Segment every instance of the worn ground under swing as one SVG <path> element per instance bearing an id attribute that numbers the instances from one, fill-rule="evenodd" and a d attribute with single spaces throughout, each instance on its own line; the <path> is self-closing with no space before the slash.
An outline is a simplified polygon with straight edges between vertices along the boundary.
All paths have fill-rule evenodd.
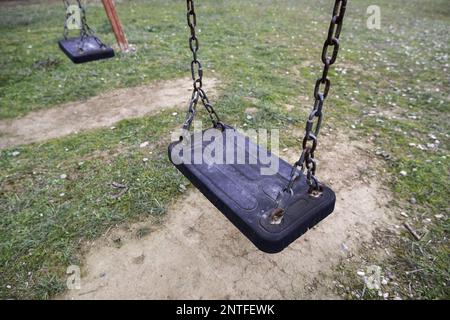
<path id="1" fill-rule="evenodd" d="M 375 164 L 366 152 L 367 145 L 363 143 L 349 143 L 341 133 L 335 139 L 323 139 L 320 155 L 321 178 L 338 192 L 335 212 L 280 254 L 271 255 L 260 252 L 197 190 L 189 188 L 184 195 L 171 206 L 162 225 L 157 227 L 152 220 L 135 224 L 119 226 L 110 230 L 99 239 L 85 248 L 87 253 L 83 273 L 81 290 L 72 290 L 59 297 L 66 299 L 132 299 L 136 298 L 155 299 L 238 299 L 254 298 L 263 299 L 336 298 L 333 268 L 343 259 L 347 259 L 356 253 L 361 242 L 370 240 L 372 231 L 389 223 L 389 213 L 386 206 L 391 194 L 380 185 L 374 169 Z M 151 233 L 140 239 L 133 237 L 137 229 L 148 228 Z M 288 150 L 280 155 L 291 161 L 295 160 L 296 150 Z"/>

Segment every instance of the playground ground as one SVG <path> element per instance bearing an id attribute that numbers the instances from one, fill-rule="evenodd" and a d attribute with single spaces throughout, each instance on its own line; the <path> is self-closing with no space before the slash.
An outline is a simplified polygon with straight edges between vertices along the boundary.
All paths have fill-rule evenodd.
<path id="1" fill-rule="evenodd" d="M 337 192 L 337 207 L 333 214 L 282 253 L 269 256 L 258 251 L 222 215 L 169 164 L 166 150 L 171 134 L 183 121 L 189 96 L 189 57 L 184 2 L 155 0 L 149 1 L 117 1 L 117 7 L 129 41 L 138 47 L 136 53 L 76 67 L 59 51 L 56 43 L 62 33 L 63 9 L 59 1 L 8 1 L 0 3 L 0 143 L 0 298 L 176 298 L 301 298 L 392 299 L 449 298 L 449 265 L 448 236 L 449 122 L 448 36 L 450 11 L 446 1 L 377 1 L 382 10 L 382 29 L 369 31 L 366 26 L 368 1 L 351 1 L 342 37 L 342 49 L 332 75 L 333 87 L 326 109 L 325 125 L 319 145 L 319 177 Z M 313 83 L 320 70 L 320 55 L 331 8 L 331 1 L 202 1 L 198 6 L 201 52 L 205 70 L 205 85 L 226 122 L 242 128 L 280 128 L 280 157 L 293 162 L 298 155 L 305 119 L 311 107 Z M 88 21 L 106 43 L 115 42 L 101 5 L 95 1 L 88 6 Z M 66 290 L 66 270 L 69 265 L 81 266 L 81 290 Z M 381 288 L 371 291 L 363 280 L 371 266 L 381 268 Z M 126 191 L 118 197 L 114 183 L 126 184 Z"/>

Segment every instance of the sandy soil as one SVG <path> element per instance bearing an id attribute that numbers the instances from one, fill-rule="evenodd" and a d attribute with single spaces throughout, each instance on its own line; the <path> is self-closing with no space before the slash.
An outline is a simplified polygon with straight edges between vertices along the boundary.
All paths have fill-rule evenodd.
<path id="1" fill-rule="evenodd" d="M 196 190 L 191 188 L 171 206 L 163 223 L 158 226 L 151 220 L 129 225 L 118 226 L 85 248 L 87 253 L 82 271 L 82 289 L 68 292 L 57 298 L 62 299 L 225 299 L 233 298 L 240 299 L 254 298 L 263 299 L 336 298 L 333 289 L 333 269 L 340 261 L 356 252 L 360 243 L 371 239 L 371 234 L 374 229 L 390 222 L 386 205 L 390 198 L 389 192 L 382 187 L 374 169 L 377 163 L 366 151 L 370 146 L 360 142 L 349 142 L 344 135 L 333 132 L 333 137 L 322 137 L 319 158 L 319 175 L 322 181 L 333 187 L 337 194 L 337 202 L 335 212 L 284 251 L 275 255 L 265 254 L 259 251 L 212 205 Z M 152 231 L 145 238 L 137 239 L 135 231 L 146 226 Z M 287 150 L 280 155 L 291 162 L 298 156 L 292 150 Z M 120 237 L 121 247 L 116 246 Z"/>
<path id="2" fill-rule="evenodd" d="M 190 79 L 176 79 L 143 86 L 121 89 L 99 95 L 81 103 L 79 102 L 68 103 L 61 106 L 30 113 L 21 118 L 0 121 L 0 149 L 19 144 L 25 144 L 60 137 L 85 130 L 110 126 L 119 121 L 128 118 L 136 118 L 155 113 L 161 110 L 177 106 L 186 108 L 192 86 Z M 205 83 L 209 96 L 214 96 L 218 81 L 210 77 Z"/>

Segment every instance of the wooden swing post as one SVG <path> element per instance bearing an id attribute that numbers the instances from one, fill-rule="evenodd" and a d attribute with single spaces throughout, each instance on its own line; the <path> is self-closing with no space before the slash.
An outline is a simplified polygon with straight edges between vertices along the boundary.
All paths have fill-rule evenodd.
<path id="1" fill-rule="evenodd" d="M 120 21 L 113 3 L 113 0 L 102 0 L 102 2 L 109 20 L 116 38 L 118 44 L 121 51 L 124 52 L 128 52 L 130 51 L 130 47 L 127 40 Z"/>

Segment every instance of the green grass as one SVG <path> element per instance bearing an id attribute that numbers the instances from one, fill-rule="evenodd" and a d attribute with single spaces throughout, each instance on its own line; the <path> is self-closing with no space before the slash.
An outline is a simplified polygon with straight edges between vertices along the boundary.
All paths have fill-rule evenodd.
<path id="1" fill-rule="evenodd" d="M 447 1 L 377 1 L 382 9 L 382 30 L 368 30 L 365 26 L 365 12 L 370 0 L 351 1 L 342 37 L 342 49 L 336 66 L 331 75 L 333 87 L 326 109 L 326 123 L 350 131 L 357 137 L 373 136 L 376 147 L 392 156 L 386 162 L 384 180 L 393 190 L 397 206 L 407 210 L 412 225 L 419 230 L 427 229 L 427 236 L 417 244 L 406 232 L 395 237 L 390 244 L 395 256 L 378 262 L 397 275 L 400 288 L 408 288 L 402 296 L 407 298 L 411 289 L 414 298 L 449 298 L 448 203 L 449 86 L 448 69 L 450 14 Z M 173 116 L 167 111 L 157 116 L 119 122 L 115 130 L 100 129 L 42 143 L 10 148 L 0 152 L 0 298 L 48 298 L 64 289 L 64 273 L 67 265 L 80 263 L 79 250 L 83 241 L 94 239 L 114 224 L 142 219 L 150 215 L 162 215 L 181 184 L 187 183 L 168 162 L 166 155 L 168 132 L 180 124 L 184 115 Z M 223 92 L 215 104 L 218 111 L 228 123 L 252 127 L 279 127 L 285 130 L 281 146 L 293 146 L 299 143 L 287 135 L 292 126 L 303 127 L 308 105 L 303 105 L 288 115 L 284 104 L 298 105 L 300 95 L 311 96 L 314 80 L 320 72 L 320 55 L 331 10 L 331 1 L 265 1 L 229 1 L 200 1 L 197 6 L 201 53 L 206 77 L 219 75 L 223 83 Z M 130 43 L 138 47 L 136 54 L 83 65 L 72 65 L 55 44 L 62 34 L 63 11 L 60 3 L 1 7 L 0 16 L 0 119 L 14 118 L 68 101 L 76 101 L 116 88 L 145 84 L 157 80 L 188 76 L 190 54 L 187 48 L 187 33 L 183 1 L 126 1 L 117 6 Z M 106 43 L 113 43 L 114 39 L 101 7 L 92 3 L 88 8 L 88 21 Z M 119 199 L 113 199 L 112 181 L 126 184 L 130 189 Z M 430 134 L 440 141 L 438 150 L 421 150 L 408 144 L 425 145 L 431 142 Z M 250 121 L 244 117 L 244 110 L 254 102 L 262 111 Z M 139 143 L 148 140 L 153 146 L 153 153 L 139 148 Z M 362 283 L 355 282 L 353 290 L 361 290 Z M 404 270 L 425 270 L 407 275 Z M 417 204 L 406 204 L 413 196 Z M 407 171 L 407 176 L 398 175 L 401 170 Z M 371 117 L 370 110 L 379 113 Z"/>

